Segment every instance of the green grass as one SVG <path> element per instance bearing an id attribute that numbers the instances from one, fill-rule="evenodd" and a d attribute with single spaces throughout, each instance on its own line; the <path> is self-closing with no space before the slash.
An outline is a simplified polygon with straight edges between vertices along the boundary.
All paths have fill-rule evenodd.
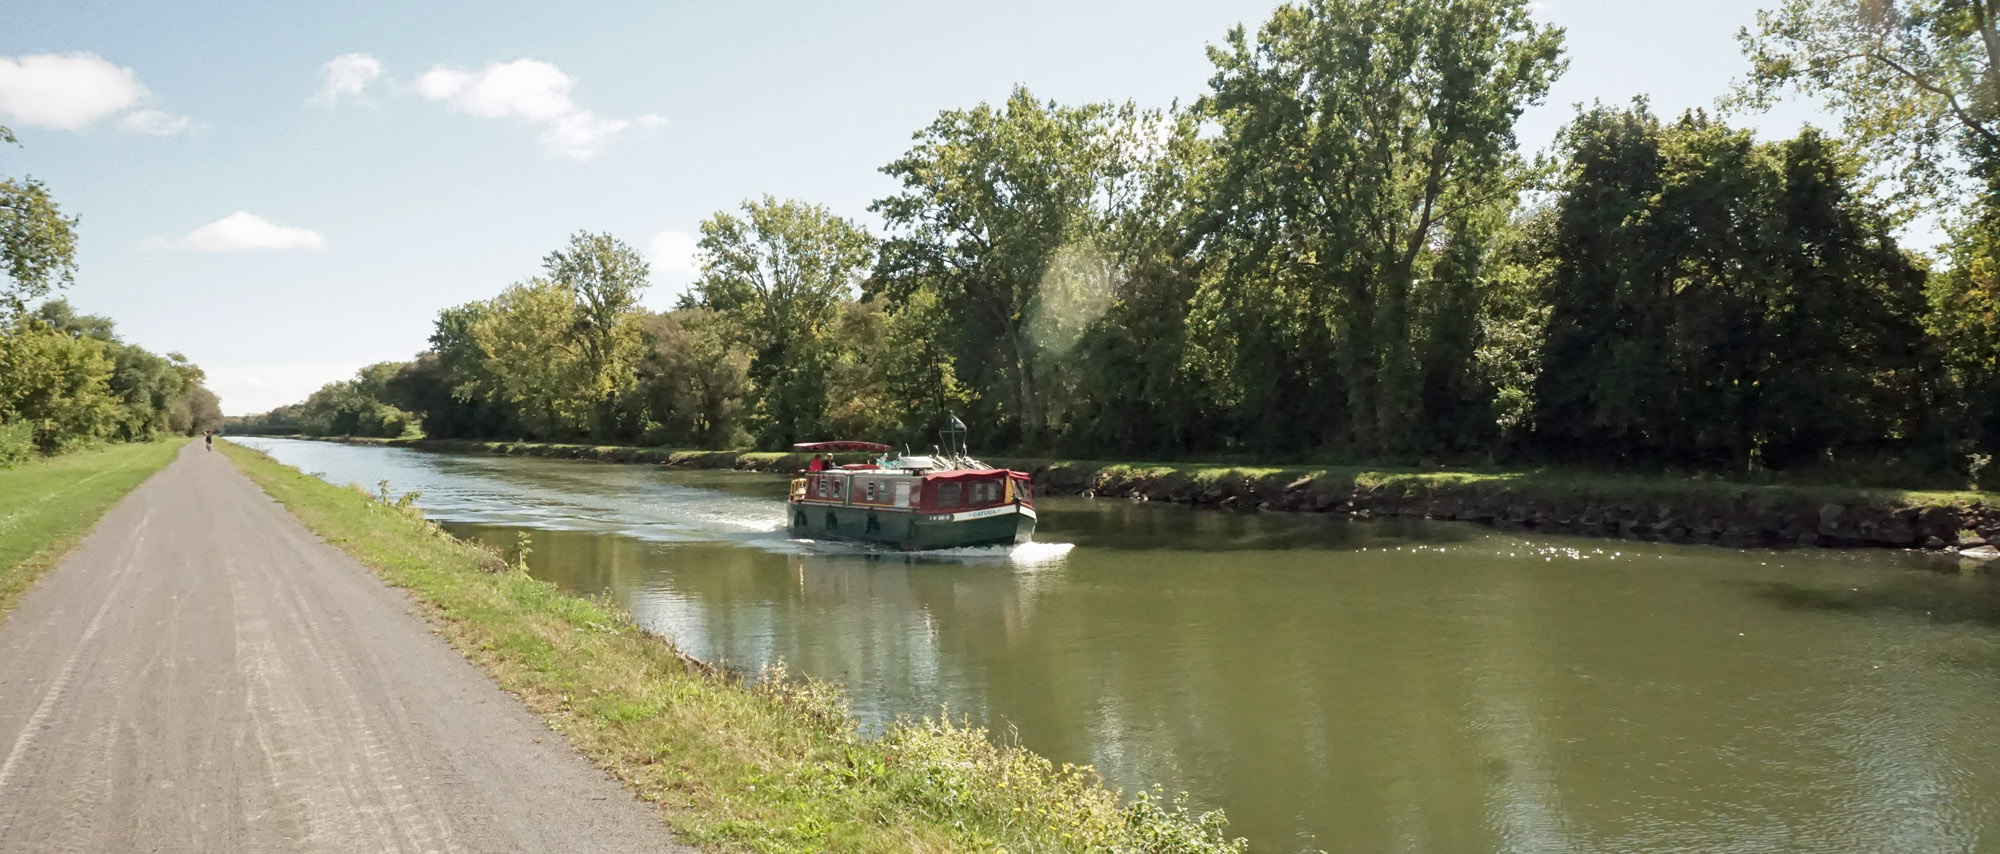
<path id="1" fill-rule="evenodd" d="M 1024 749 L 994 745 L 982 731 L 942 721 L 902 722 L 877 739 L 860 738 L 836 689 L 771 671 L 749 685 L 717 673 L 635 627 L 628 616 L 601 602 L 580 599 L 513 569 L 504 557 L 450 537 L 411 508 L 391 505 L 357 489 L 340 489 L 238 445 L 220 444 L 238 466 L 305 524 L 421 602 L 442 635 L 568 738 L 573 747 L 664 808 L 667 821 L 688 841 L 724 851 L 791 852 L 1123 852 L 1157 854 L 1241 852 L 1241 843 L 1224 840 L 1221 816 L 1195 815 L 1152 792 L 1125 802 L 1086 768 L 1059 767 Z"/>
<path id="2" fill-rule="evenodd" d="M 186 440 L 178 439 L 161 442 L 113 445 L 32 462 L 16 468 L 0 470 L 0 618 L 10 611 L 21 593 L 50 568 L 121 498 L 172 460 Z"/>
<path id="3" fill-rule="evenodd" d="M 1197 486 L 1224 481 L 1248 482 L 1273 481 L 1287 483 L 1309 477 L 1317 487 L 1362 488 L 1415 497 L 1495 493 L 1532 501 L 1658 501 L 1741 502 L 1750 507 L 1811 509 L 1827 503 L 1876 507 L 1967 506 L 2000 503 L 2000 495 L 1981 491 L 1904 489 L 1817 484 L 1773 484 L 1711 478 L 1559 469 L 1475 470 L 1386 469 L 1361 466 L 1257 466 L 1199 463 L 1146 463 L 1028 458 L 995 458 L 992 464 L 1030 471 L 1068 471 L 1094 484 L 1110 479 L 1164 480 L 1177 477 Z"/>

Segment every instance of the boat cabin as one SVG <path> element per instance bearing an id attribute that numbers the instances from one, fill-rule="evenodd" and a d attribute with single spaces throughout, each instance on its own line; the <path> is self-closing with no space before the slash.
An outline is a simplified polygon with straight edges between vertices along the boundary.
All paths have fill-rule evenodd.
<path id="1" fill-rule="evenodd" d="M 796 450 L 814 453 L 813 464 L 792 479 L 789 498 L 790 532 L 799 537 L 862 540 L 912 550 L 1021 543 L 1031 538 L 1036 518 L 1030 477 L 1027 473 L 993 468 L 964 454 L 962 438 L 940 456 L 897 455 L 886 445 L 861 442 L 823 442 L 794 445 Z M 837 451 L 876 453 L 873 461 L 833 465 L 825 454 Z"/>
<path id="2" fill-rule="evenodd" d="M 1027 474 L 1000 469 L 922 473 L 865 465 L 805 473 L 794 481 L 792 499 L 802 503 L 915 510 L 927 514 L 945 514 L 1021 503 L 1032 507 L 1032 485 Z"/>

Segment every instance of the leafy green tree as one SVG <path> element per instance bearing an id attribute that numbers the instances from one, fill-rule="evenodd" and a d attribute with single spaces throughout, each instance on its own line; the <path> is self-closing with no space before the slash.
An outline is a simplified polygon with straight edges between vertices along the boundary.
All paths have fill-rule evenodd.
<path id="1" fill-rule="evenodd" d="M 0 267 L 6 271 L 5 281 L 0 283 L 0 318 L 26 311 L 28 305 L 45 296 L 53 289 L 66 286 L 73 281 L 77 219 L 65 217 L 42 183 L 33 179 L 0 176 Z M 4 126 L 0 126 L 0 143 L 14 143 L 13 135 Z"/>
<path id="2" fill-rule="evenodd" d="M 189 435 L 197 435 L 205 431 L 223 429 L 226 420 L 221 410 L 219 397 L 204 386 L 195 386 L 186 395 L 191 421 L 188 431 Z"/>
<path id="3" fill-rule="evenodd" d="M 1568 163 L 1549 240 L 1548 315 L 1537 384 L 1537 440 L 1550 455 L 1707 467 L 1795 467 L 1887 448 L 1916 435 L 1921 404 L 1922 273 L 1895 245 L 1887 216 L 1856 187 L 1858 170 L 1815 131 L 1773 146 L 1697 114 L 1665 127 L 1640 105 L 1630 110 L 1593 109 L 1582 114 L 1565 134 Z"/>
<path id="4" fill-rule="evenodd" d="M 1513 452 L 1532 434 L 1536 405 L 1535 390 L 1540 352 L 1546 334 L 1550 308 L 1544 297 L 1544 284 L 1553 274 L 1556 208 L 1542 204 L 1517 212 L 1511 225 L 1500 236 L 1482 284 L 1481 301 L 1474 314 L 1479 327 L 1472 365 L 1489 407 L 1493 434 L 1485 449 L 1491 457 Z"/>
<path id="5" fill-rule="evenodd" d="M 901 302 L 920 289 L 930 289 L 956 316 L 961 361 L 985 388 L 1006 388 L 1007 415 L 1026 443 L 1041 442 L 1048 424 L 1048 393 L 1043 381 L 1046 346 L 1037 346 L 1052 324 L 1075 315 L 1077 295 L 1098 308 L 1102 287 L 1051 301 L 1041 291 L 1054 269 L 1101 263 L 1110 205 L 1121 198 L 1126 163 L 1112 131 L 1122 111 L 1103 103 L 1073 107 L 1037 101 L 1027 89 L 1018 87 L 1003 105 L 945 112 L 916 137 L 916 146 L 882 170 L 902 183 L 902 191 L 871 206 L 892 227 L 870 290 Z"/>
<path id="6" fill-rule="evenodd" d="M 727 449 L 749 434 L 743 427 L 744 404 L 752 392 L 749 376 L 752 354 L 737 338 L 727 319 L 710 309 L 695 307 L 646 316 L 641 322 L 650 351 L 641 363 L 634 399 L 649 427 L 644 431 L 650 443 Z"/>
<path id="7" fill-rule="evenodd" d="M 820 417 L 826 406 L 825 372 L 834 350 L 833 329 L 841 304 L 854 296 L 874 259 L 874 242 L 863 228 L 818 206 L 795 202 L 768 198 L 744 203 L 741 218 L 721 211 L 701 224 L 704 266 L 693 292 L 698 303 L 731 319 L 755 354 L 749 372 L 757 391 L 766 445 L 783 448 L 821 429 Z"/>
<path id="8" fill-rule="evenodd" d="M 2000 150 L 2000 33 L 1996 28 L 1996 5 L 1988 0 L 1785 0 L 1775 9 L 1759 12 L 1757 26 L 1738 35 L 1754 69 L 1735 96 L 1738 103 L 1761 108 L 1789 89 L 1817 98 L 1842 118 L 1845 136 L 1861 145 L 1894 183 L 1895 199 L 1930 204 L 1952 201 L 1975 187 L 1965 181 L 1956 153 L 1970 151 L 1978 165 Z"/>
<path id="9" fill-rule="evenodd" d="M 573 294 L 574 306 L 571 332 L 576 352 L 581 361 L 581 376 L 596 400 L 591 425 L 592 433 L 601 435 L 609 428 L 611 404 L 620 390 L 630 387 L 642 349 L 637 325 L 638 299 L 649 284 L 650 266 L 637 251 L 608 234 L 578 232 L 566 248 L 552 253 L 543 260 L 547 280 Z"/>
<path id="10" fill-rule="evenodd" d="M 78 337 L 88 337 L 107 343 L 118 342 L 119 338 L 115 331 L 115 323 L 108 317 L 80 313 L 65 299 L 52 299 L 41 304 L 33 312 L 34 316 L 50 328 Z"/>
<path id="11" fill-rule="evenodd" d="M 488 303 L 468 332 L 481 357 L 478 373 L 469 387 L 471 393 L 509 405 L 520 425 L 533 437 L 547 439 L 578 435 L 589 425 L 605 394 L 604 377 L 580 350 L 574 328 L 578 314 L 575 291 L 546 279 L 536 278 L 512 286 Z"/>
<path id="12" fill-rule="evenodd" d="M 75 337 L 32 320 L 18 320 L 0 331 L 0 423 L 26 423 L 29 427 L 34 445 L 44 454 L 56 454 L 109 438 L 120 414 L 109 383 L 114 367 L 103 342 L 88 337 Z"/>
<path id="13" fill-rule="evenodd" d="M 892 309 L 881 299 L 844 303 L 836 325 L 836 338 L 841 343 L 827 371 L 828 401 L 824 421 L 830 434 L 891 443 L 921 444 L 930 441 L 949 414 L 969 402 L 966 390 L 956 377 L 952 355 L 937 336 L 928 333 L 944 320 L 934 295 L 922 290 Z"/>
<path id="14" fill-rule="evenodd" d="M 1512 128 L 1522 109 L 1540 100 L 1561 69 L 1561 30 L 1534 24 L 1527 0 L 1446 0 L 1414 4 L 1395 0 L 1315 0 L 1281 6 L 1252 43 L 1239 26 L 1209 55 L 1217 69 L 1206 108 L 1220 125 L 1222 170 L 1214 201 L 1216 237 L 1231 246 L 1231 282 L 1258 282 L 1237 304 L 1266 316 L 1238 329 L 1249 338 L 1238 349 L 1261 361 L 1281 353 L 1306 351 L 1306 364 L 1286 367 L 1319 369 L 1314 353 L 1332 345 L 1345 402 L 1349 444 L 1369 454 L 1399 450 L 1415 432 L 1420 412 L 1422 355 L 1410 344 L 1425 337 L 1414 326 L 1417 293 L 1446 263 L 1458 268 L 1460 288 L 1483 247 L 1456 245 L 1480 236 L 1468 223 L 1485 208 L 1508 205 L 1523 187 Z M 1255 347 L 1257 329 L 1277 329 L 1285 338 Z"/>
<path id="15" fill-rule="evenodd" d="M 421 416 L 425 435 L 437 437 L 469 437 L 524 436 L 509 407 L 495 397 L 497 387 L 486 371 L 485 358 L 472 331 L 490 311 L 489 303 L 481 301 L 443 309 L 435 321 L 428 353 L 417 358 L 399 394 Z"/>

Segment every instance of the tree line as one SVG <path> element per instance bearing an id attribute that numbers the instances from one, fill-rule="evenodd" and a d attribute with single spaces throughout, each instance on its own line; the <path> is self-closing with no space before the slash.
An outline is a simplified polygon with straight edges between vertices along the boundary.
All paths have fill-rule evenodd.
<path id="1" fill-rule="evenodd" d="M 120 339 L 110 318 L 76 313 L 67 301 L 47 297 L 74 282 L 77 218 L 65 215 L 44 184 L 32 178 L 0 175 L 0 282 L 0 468 L 13 466 L 40 455 L 53 455 L 104 442 L 148 441 L 169 435 L 219 428 L 223 421 L 217 397 L 204 386 L 204 372 L 179 353 L 159 355 Z M 0 126 L 0 145 L 17 144 L 11 130 Z"/>
<path id="2" fill-rule="evenodd" d="M 872 204 L 884 234 L 810 203 L 763 197 L 702 222 L 697 281 L 672 312 L 639 307 L 650 274 L 641 255 L 608 235 L 581 233 L 497 297 L 441 311 L 428 349 L 410 362 L 378 364 L 239 428 L 332 435 L 425 435 L 739 448 L 839 437 L 925 443 L 948 411 L 982 427 L 989 449 L 1155 458 L 1230 454 L 1384 461 L 1550 461 L 1733 472 L 1857 468 L 1964 473 L 2000 447 L 2000 205 L 1994 205 L 1996 31 L 1983 3 L 1789 0 L 1741 37 L 1754 71 L 1726 101 L 1739 113 L 1791 91 L 1821 98 L 1843 119 L 1842 131 L 1763 141 L 1719 115 L 1657 116 L 1646 102 L 1583 105 L 1548 154 L 1522 154 L 1515 124 L 1565 70 L 1561 30 L 1534 21 L 1527 0 L 1313 0 L 1280 7 L 1254 34 L 1239 26 L 1210 48 L 1210 91 L 1169 108 L 1046 102 L 1021 87 L 1003 102 L 941 112 L 884 171 L 899 189 Z M 1938 260 L 1899 247 L 1897 229 L 1923 211 L 1944 215 L 1953 238 Z"/>

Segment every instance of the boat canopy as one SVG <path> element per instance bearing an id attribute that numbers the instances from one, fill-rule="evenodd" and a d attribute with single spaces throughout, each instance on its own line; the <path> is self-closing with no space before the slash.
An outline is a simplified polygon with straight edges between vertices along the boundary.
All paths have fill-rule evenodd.
<path id="1" fill-rule="evenodd" d="M 928 474 L 924 480 L 938 482 L 973 480 L 998 479 L 1004 477 L 1012 477 L 1025 478 L 1029 477 L 1028 473 L 1002 469 L 980 469 L 976 470 L 958 470 Z"/>
<path id="2" fill-rule="evenodd" d="M 825 441 L 821 442 L 798 443 L 793 446 L 795 451 L 809 452 L 862 451 L 881 453 L 886 453 L 892 450 L 888 445 L 876 443 L 856 441 Z"/>

